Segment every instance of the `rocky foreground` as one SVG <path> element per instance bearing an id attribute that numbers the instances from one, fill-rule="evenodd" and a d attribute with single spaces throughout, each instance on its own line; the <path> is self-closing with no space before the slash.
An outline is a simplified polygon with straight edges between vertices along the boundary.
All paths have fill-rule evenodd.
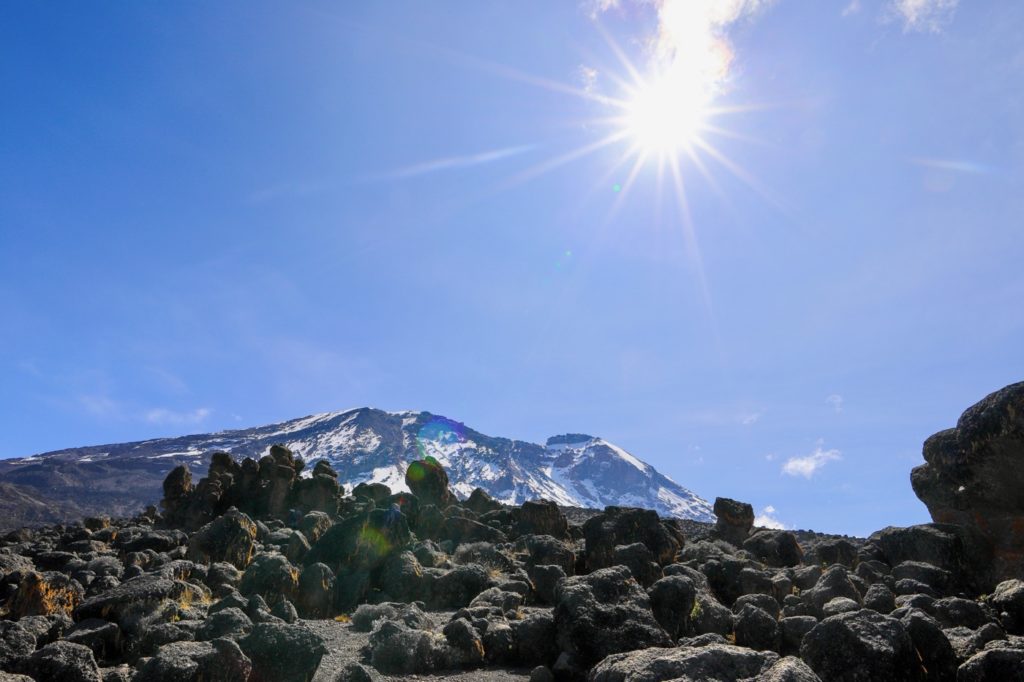
<path id="1" fill-rule="evenodd" d="M 423 678 L 626 681 L 953 681 L 1024 680 L 1024 382 L 991 395 L 967 411 L 956 428 L 935 435 L 925 445 L 926 464 L 913 471 L 913 486 L 939 523 L 883 529 L 860 541 L 754 528 L 752 507 L 729 499 L 716 499 L 713 527 L 662 518 L 652 511 L 618 506 L 568 519 L 560 507 L 544 500 L 504 507 L 480 489 L 462 503 L 452 494 L 444 468 L 429 458 L 411 463 L 405 475 L 410 492 L 393 493 L 383 484 L 362 484 L 347 492 L 329 465 L 319 462 L 308 477 L 302 460 L 280 446 L 258 461 L 215 454 L 207 476 L 195 484 L 186 466 L 166 477 L 162 505 L 131 519 L 86 518 L 81 524 L 14 531 L 0 543 L 0 681 L 291 682 Z"/>

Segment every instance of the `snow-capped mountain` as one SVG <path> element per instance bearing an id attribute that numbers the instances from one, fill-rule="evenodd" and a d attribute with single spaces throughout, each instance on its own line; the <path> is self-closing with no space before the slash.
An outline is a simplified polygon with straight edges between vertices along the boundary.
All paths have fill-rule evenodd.
<path id="1" fill-rule="evenodd" d="M 395 491 L 405 490 L 404 475 L 407 462 L 430 454 L 446 467 L 454 492 L 463 499 L 479 486 L 502 502 L 515 503 L 542 497 L 563 505 L 598 508 L 609 505 L 636 506 L 654 509 L 663 515 L 708 521 L 714 519 L 710 504 L 619 447 L 600 438 L 579 434 L 555 436 L 540 444 L 487 436 L 452 420 L 425 412 L 387 412 L 368 407 L 343 411 L 319 414 L 261 427 L 119 444 L 68 449 L 18 459 L 0 460 L 0 483 L 12 484 L 56 505 L 75 503 L 71 513 L 120 512 L 159 500 L 163 476 L 179 463 L 188 463 L 196 476 L 204 474 L 211 453 L 223 449 L 238 458 L 263 456 L 273 444 L 282 443 L 311 464 L 320 458 L 329 461 L 348 488 L 363 481 L 382 482 Z"/>

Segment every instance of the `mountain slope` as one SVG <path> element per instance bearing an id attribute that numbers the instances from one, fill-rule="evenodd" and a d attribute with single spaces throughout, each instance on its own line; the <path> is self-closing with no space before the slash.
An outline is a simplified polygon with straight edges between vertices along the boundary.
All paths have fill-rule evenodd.
<path id="1" fill-rule="evenodd" d="M 501 501 L 514 504 L 542 496 L 563 505 L 602 508 L 608 505 L 640 506 L 654 509 L 663 515 L 702 520 L 713 520 L 710 504 L 622 449 L 602 439 L 580 434 L 551 437 L 544 445 L 484 435 L 450 419 L 425 412 L 390 413 L 368 407 L 338 412 L 324 413 L 260 427 L 138 442 L 67 449 L 20 459 L 0 460 L 0 484 L 15 485 L 21 496 L 35 494 L 52 509 L 48 517 L 77 518 L 83 513 L 121 513 L 159 500 L 163 478 L 175 465 L 187 462 L 195 474 L 204 474 L 210 453 L 223 449 L 238 458 L 264 456 L 271 444 L 282 443 L 311 463 L 319 458 L 328 460 L 348 487 L 364 481 L 383 482 L 394 490 L 404 490 L 405 463 L 430 454 L 446 467 L 455 493 L 463 499 L 479 486 Z M 11 527 L 18 518 L 38 518 L 39 509 L 25 503 L 25 513 L 19 516 L 16 503 L 0 524 Z"/>

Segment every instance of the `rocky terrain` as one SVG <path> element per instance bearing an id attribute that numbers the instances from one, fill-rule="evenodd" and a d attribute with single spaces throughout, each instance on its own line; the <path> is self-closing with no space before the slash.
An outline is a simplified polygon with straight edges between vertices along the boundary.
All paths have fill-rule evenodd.
<path id="1" fill-rule="evenodd" d="M 396 491 L 406 491 L 405 474 L 407 463 L 430 455 L 446 468 L 454 494 L 464 501 L 477 486 L 501 502 L 513 504 L 541 497 L 562 505 L 595 508 L 611 505 L 647 507 L 667 516 L 712 521 L 712 505 L 623 449 L 603 439 L 582 434 L 552 436 L 543 444 L 487 436 L 451 419 L 426 412 L 387 412 L 369 407 L 314 415 L 260 427 L 136 442 L 73 448 L 0 461 L 0 530 L 30 525 L 72 522 L 90 515 L 126 516 L 160 500 L 162 481 L 175 466 L 186 463 L 197 477 L 205 474 L 213 452 L 228 452 L 237 460 L 264 457 L 273 445 L 283 445 L 311 465 L 325 460 L 347 485 L 377 481 Z"/>
<path id="2" fill-rule="evenodd" d="M 376 481 L 348 487 L 326 460 L 309 466 L 288 446 L 276 446 L 257 460 L 217 453 L 199 481 L 184 464 L 166 475 L 161 505 L 131 518 L 90 517 L 74 524 L 15 530 L 0 541 L 0 681 L 141 682 L 307 682 L 430 679 L 626 682 L 1001 681 L 1024 680 L 1024 566 L 1020 563 L 1024 509 L 1020 474 L 1024 451 L 1024 389 L 1024 382 L 992 394 L 965 412 L 955 429 L 935 435 L 925 443 L 925 464 L 912 472 L 913 487 L 930 509 L 936 523 L 880 530 L 863 540 L 753 528 L 753 509 L 740 501 L 716 498 L 713 525 L 662 517 L 650 509 L 620 506 L 567 515 L 551 500 L 529 500 L 505 506 L 481 488 L 458 496 L 441 462 L 427 454 L 405 468 L 402 492 Z"/>

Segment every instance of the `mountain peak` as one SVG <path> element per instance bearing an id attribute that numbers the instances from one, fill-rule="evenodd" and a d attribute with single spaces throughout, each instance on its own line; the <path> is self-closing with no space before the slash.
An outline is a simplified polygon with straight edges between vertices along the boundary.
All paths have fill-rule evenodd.
<path id="1" fill-rule="evenodd" d="M 478 486 L 503 503 L 516 504 L 543 497 L 562 505 L 597 508 L 614 505 L 651 508 L 663 515 L 707 521 L 714 519 L 710 504 L 623 449 L 603 439 L 584 434 L 570 433 L 549 437 L 544 445 L 482 434 L 453 419 L 423 411 L 389 412 L 367 406 L 340 411 L 319 413 L 264 426 L 172 438 L 62 450 L 26 458 L 0 461 L 0 482 L 34 490 L 34 496 L 59 504 L 61 499 L 100 505 L 108 498 L 124 505 L 144 506 L 159 500 L 163 478 L 175 465 L 187 463 L 195 475 L 204 475 L 213 452 L 226 451 L 237 459 L 263 457 L 275 443 L 284 445 L 311 465 L 320 459 L 329 462 L 347 487 L 364 482 L 381 482 L 396 492 L 406 490 L 405 471 L 408 462 L 430 456 L 446 467 L 453 491 L 464 500 Z"/>

